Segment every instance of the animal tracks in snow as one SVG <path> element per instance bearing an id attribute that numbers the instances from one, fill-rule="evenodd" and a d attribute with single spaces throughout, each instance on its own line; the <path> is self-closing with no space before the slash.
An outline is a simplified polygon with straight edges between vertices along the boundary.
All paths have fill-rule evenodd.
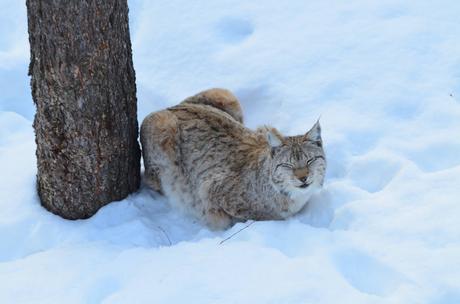
<path id="1" fill-rule="evenodd" d="M 374 193 L 380 191 L 392 180 L 402 167 L 402 161 L 387 155 L 368 155 L 354 159 L 349 169 L 348 175 L 355 185 L 371 193 Z"/>
<path id="2" fill-rule="evenodd" d="M 384 296 L 392 292 L 400 285 L 406 281 L 403 275 L 399 273 L 375 258 L 364 252 L 350 249 L 351 250 L 346 250 L 338 251 L 332 256 L 333 262 L 340 273 L 347 282 L 355 288 L 364 293 L 380 296 Z"/>

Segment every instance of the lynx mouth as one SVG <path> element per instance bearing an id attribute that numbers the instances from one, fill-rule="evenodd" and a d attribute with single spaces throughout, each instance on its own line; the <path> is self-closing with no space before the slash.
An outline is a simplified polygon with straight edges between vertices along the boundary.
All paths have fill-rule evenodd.
<path id="1" fill-rule="evenodd" d="M 310 183 L 305 183 L 297 187 L 302 188 L 306 188 L 311 185 L 311 181 Z"/>

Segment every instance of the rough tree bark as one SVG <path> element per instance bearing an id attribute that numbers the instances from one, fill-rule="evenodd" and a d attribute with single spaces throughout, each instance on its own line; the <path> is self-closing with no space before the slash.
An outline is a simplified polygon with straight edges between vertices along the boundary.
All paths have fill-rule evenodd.
<path id="1" fill-rule="evenodd" d="M 34 125 L 36 135 L 38 172 L 37 177 L 37 188 L 43 206 L 52 212 L 68 219 L 89 218 L 102 206 L 112 201 L 122 199 L 140 187 L 140 151 L 137 139 L 138 132 L 135 75 L 133 67 L 128 22 L 127 0 L 26 0 L 31 58 L 29 70 L 33 99 L 37 109 Z"/>

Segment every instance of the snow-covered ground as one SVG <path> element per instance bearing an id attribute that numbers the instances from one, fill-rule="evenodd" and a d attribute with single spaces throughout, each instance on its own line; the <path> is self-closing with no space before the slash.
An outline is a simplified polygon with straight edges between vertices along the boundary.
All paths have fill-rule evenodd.
<path id="1" fill-rule="evenodd" d="M 422 1 L 331 1 L 206 1 L 130 1 L 131 30 L 139 100 L 139 122 L 150 112 L 177 103 L 188 96 L 209 87 L 225 87 L 235 92 L 244 106 L 246 123 L 250 128 L 269 123 L 290 135 L 305 132 L 320 115 L 329 165 L 325 187 L 304 211 L 290 220 L 257 222 L 222 244 L 222 240 L 244 227 L 243 223 L 223 232 L 214 232 L 169 208 L 167 201 L 144 188 L 124 200 L 105 206 L 90 220 L 66 221 L 41 209 L 35 190 L 35 144 L 31 123 L 34 112 L 27 74 L 29 55 L 24 1 L 0 0 L 0 303 L 410 303 L 453 304 L 460 300 L 460 0 Z"/>

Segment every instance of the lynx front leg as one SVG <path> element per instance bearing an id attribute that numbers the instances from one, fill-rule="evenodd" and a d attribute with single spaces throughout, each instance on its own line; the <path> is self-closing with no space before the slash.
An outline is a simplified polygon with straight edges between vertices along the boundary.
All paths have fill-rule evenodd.
<path id="1" fill-rule="evenodd" d="M 205 178 L 200 184 L 198 190 L 198 196 L 201 203 L 202 209 L 202 214 L 206 223 L 211 229 L 216 230 L 222 230 L 230 227 L 233 224 L 232 217 L 228 214 L 219 206 L 218 202 L 222 198 L 221 194 L 221 190 L 219 186 L 220 182 L 211 178 Z"/>
<path id="2" fill-rule="evenodd" d="M 232 218 L 222 210 L 218 209 L 211 209 L 206 212 L 206 222 L 209 227 L 214 230 L 223 230 L 229 228 L 233 223 Z"/>

